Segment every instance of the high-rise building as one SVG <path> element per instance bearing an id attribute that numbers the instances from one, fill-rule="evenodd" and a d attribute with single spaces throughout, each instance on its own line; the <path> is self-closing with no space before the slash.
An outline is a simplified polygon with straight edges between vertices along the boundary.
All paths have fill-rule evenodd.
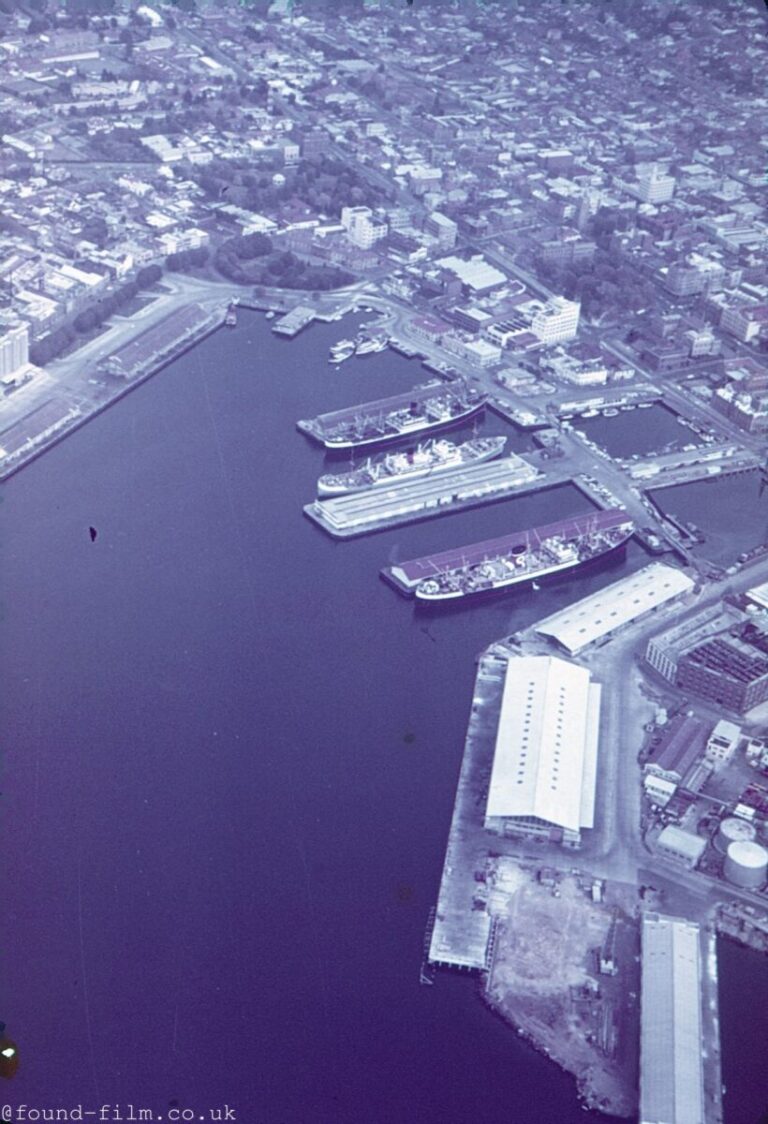
<path id="1" fill-rule="evenodd" d="M 457 224 L 451 219 L 439 212 L 434 211 L 425 221 L 425 230 L 437 238 L 440 249 L 451 249 L 455 245 L 457 236 Z"/>
<path id="2" fill-rule="evenodd" d="M 531 323 L 531 329 L 543 343 L 548 344 L 565 341 L 572 339 L 577 335 L 580 312 L 580 304 L 558 296 L 551 299 L 547 304 L 534 314 Z"/>
<path id="3" fill-rule="evenodd" d="M 673 198 L 676 179 L 660 169 L 654 164 L 648 172 L 638 178 L 637 193 L 642 202 L 654 204 L 666 202 Z"/>
<path id="4" fill-rule="evenodd" d="M 386 223 L 374 218 L 370 208 L 363 206 L 343 207 L 341 214 L 341 221 L 351 241 L 362 249 L 370 249 L 378 241 L 386 236 L 388 228 Z"/>
<path id="5" fill-rule="evenodd" d="M 27 365 L 29 361 L 29 329 L 26 323 L 12 323 L 10 324 L 0 324 L 0 379 L 12 375 L 21 368 Z"/>

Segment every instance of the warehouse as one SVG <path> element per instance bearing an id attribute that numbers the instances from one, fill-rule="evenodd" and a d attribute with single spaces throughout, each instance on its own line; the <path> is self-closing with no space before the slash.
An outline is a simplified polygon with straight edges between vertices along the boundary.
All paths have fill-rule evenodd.
<path id="1" fill-rule="evenodd" d="M 570 655 L 576 655 L 594 643 L 606 639 L 620 628 L 637 620 L 653 610 L 690 591 L 695 584 L 688 576 L 676 568 L 658 562 L 652 563 L 628 577 L 614 583 L 538 623 L 534 628 L 538 634 L 551 637 Z"/>
<path id="2" fill-rule="evenodd" d="M 701 1124 L 705 1119 L 703 1083 L 700 932 L 698 925 L 679 919 L 648 913 L 643 919 L 642 936 L 640 1124 Z"/>
<path id="3" fill-rule="evenodd" d="M 543 656 L 512 658 L 507 667 L 486 810 L 485 827 L 500 834 L 533 836 L 571 846 L 579 846 L 581 829 L 593 827 L 601 686 L 593 682 L 588 671 L 559 658 Z"/>

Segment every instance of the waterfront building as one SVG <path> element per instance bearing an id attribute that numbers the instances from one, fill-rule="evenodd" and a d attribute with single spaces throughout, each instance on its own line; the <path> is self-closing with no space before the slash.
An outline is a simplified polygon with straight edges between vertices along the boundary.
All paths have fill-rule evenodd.
<path id="1" fill-rule="evenodd" d="M 740 615 L 729 607 L 714 606 L 688 617 L 683 621 L 651 638 L 646 647 L 645 658 L 648 664 L 665 679 L 672 684 L 676 683 L 678 663 L 681 654 L 686 648 L 727 628 L 739 619 Z"/>
<path id="2" fill-rule="evenodd" d="M 539 622 L 535 627 L 537 633 L 550 637 L 570 655 L 576 655 L 595 642 L 606 639 L 617 630 L 691 590 L 695 583 L 680 570 L 657 561 L 618 581 Z"/>
<path id="3" fill-rule="evenodd" d="M 705 1119 L 701 1001 L 702 971 L 699 926 L 685 920 L 648 913 L 643 919 L 642 932 L 641 1027 L 640 1124 L 701 1124 Z"/>
<path id="4" fill-rule="evenodd" d="M 27 323 L 12 322 L 8 323 L 0 323 L 0 378 L 12 376 L 29 363 L 29 329 Z"/>
<path id="5" fill-rule="evenodd" d="M 578 847 L 582 829 L 593 827 L 601 689 L 587 670 L 557 657 L 533 656 L 510 659 L 507 666 L 485 814 L 485 827 L 498 834 L 532 836 Z"/>

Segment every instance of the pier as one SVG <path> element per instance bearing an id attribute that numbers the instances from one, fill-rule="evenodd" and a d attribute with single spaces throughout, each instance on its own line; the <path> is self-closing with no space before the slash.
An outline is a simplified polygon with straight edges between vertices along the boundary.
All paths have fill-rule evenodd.
<path id="1" fill-rule="evenodd" d="M 304 507 L 305 514 L 334 537 L 346 538 L 464 509 L 496 499 L 541 488 L 545 479 L 544 475 L 522 458 L 512 454 L 501 459 L 409 482 L 394 484 L 390 488 L 319 500 Z M 558 482 L 547 477 L 547 486 Z"/>
<path id="2" fill-rule="evenodd" d="M 272 325 L 272 331 L 277 334 L 291 338 L 295 337 L 300 331 L 316 319 L 316 310 L 310 306 L 298 305 Z"/>
<path id="3" fill-rule="evenodd" d="M 103 371 L 116 377 L 131 380 L 139 379 L 153 372 L 174 359 L 218 327 L 224 320 L 224 312 L 213 314 L 207 312 L 196 302 L 174 312 L 113 352 L 101 362 L 100 366 Z"/>

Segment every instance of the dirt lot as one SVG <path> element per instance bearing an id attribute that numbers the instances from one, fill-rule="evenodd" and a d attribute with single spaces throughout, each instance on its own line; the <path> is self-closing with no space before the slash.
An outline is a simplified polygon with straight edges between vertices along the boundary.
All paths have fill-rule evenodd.
<path id="1" fill-rule="evenodd" d="M 637 1111 L 636 1076 L 622 1061 L 632 1052 L 623 1048 L 628 1022 L 637 1021 L 637 1009 L 629 997 L 636 984 L 637 966 L 630 952 L 634 927 L 623 906 L 632 910 L 632 902 L 622 902 L 620 897 L 596 904 L 574 876 L 563 877 L 556 888 L 509 876 L 509 872 L 500 871 L 489 899 L 489 908 L 496 919 L 496 941 L 493 965 L 487 981 L 487 1001 L 506 1019 L 515 1025 L 535 1046 L 577 1077 L 580 1090 L 588 1104 L 616 1115 L 629 1116 Z M 619 975 L 609 976 L 599 974 L 597 952 L 607 940 L 616 925 Z"/>

